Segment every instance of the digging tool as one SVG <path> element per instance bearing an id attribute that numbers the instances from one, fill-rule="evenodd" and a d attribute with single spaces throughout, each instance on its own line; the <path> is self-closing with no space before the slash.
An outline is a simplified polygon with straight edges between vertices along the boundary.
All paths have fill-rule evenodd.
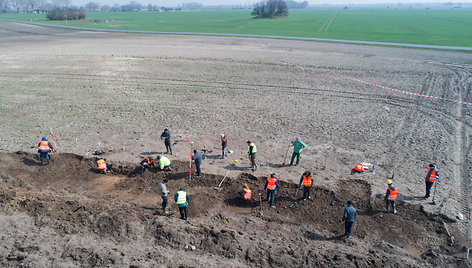
<path id="1" fill-rule="evenodd" d="M 296 201 L 294 202 L 288 206 L 291 208 L 292 208 L 296 206 Z M 299 189 L 298 186 L 295 194 L 295 198 L 293 199 L 297 200 L 297 197 Z"/>
<path id="2" fill-rule="evenodd" d="M 220 189 L 221 186 L 223 182 L 228 175 L 230 171 L 227 171 L 226 175 L 222 178 L 224 179 L 222 179 L 217 187 L 214 188 L 216 189 Z"/>
<path id="3" fill-rule="evenodd" d="M 333 229 L 333 233 L 337 234 L 340 230 L 341 229 L 343 224 L 345 223 L 343 221 L 339 226 L 338 228 Z"/>
<path id="4" fill-rule="evenodd" d="M 263 214 L 262 201 L 262 197 L 261 193 L 259 193 L 260 201 L 260 210 L 259 213 L 261 217 Z"/>
<path id="5" fill-rule="evenodd" d="M 284 157 L 284 160 L 282 165 L 285 166 L 286 164 L 286 157 L 287 157 L 290 145 L 288 145 L 287 148 L 286 153 Z"/>
<path id="6" fill-rule="evenodd" d="M 439 178 L 435 183 L 433 195 L 432 202 L 433 205 L 436 205 L 435 196 L 437 184 L 439 183 Z"/>
<path id="7" fill-rule="evenodd" d="M 56 143 L 55 137 L 53 133 L 51 126 L 50 128 L 50 133 L 54 142 L 54 146 L 55 152 L 58 152 L 57 145 L 57 141 Z"/>
<path id="8" fill-rule="evenodd" d="M 184 139 L 182 140 L 175 140 L 175 142 L 171 145 L 175 145 L 180 142 L 188 142 L 189 140 Z"/>
<path id="9" fill-rule="evenodd" d="M 189 183 L 191 183 L 192 171 L 191 172 L 192 162 L 192 148 L 193 142 L 190 142 L 190 151 L 189 166 Z"/>

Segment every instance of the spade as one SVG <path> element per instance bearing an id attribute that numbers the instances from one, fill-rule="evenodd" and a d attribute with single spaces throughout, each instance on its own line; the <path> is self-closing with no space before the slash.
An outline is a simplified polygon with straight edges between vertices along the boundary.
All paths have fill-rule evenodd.
<path id="1" fill-rule="evenodd" d="M 259 213 L 261 217 L 263 214 L 262 204 L 262 200 L 261 193 L 259 193 L 260 201 L 260 212 Z"/>

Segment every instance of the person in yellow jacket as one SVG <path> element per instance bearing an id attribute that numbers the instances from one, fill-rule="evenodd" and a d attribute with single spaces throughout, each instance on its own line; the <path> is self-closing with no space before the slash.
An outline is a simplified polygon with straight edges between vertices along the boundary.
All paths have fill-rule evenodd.
<path id="1" fill-rule="evenodd" d="M 252 172 L 256 171 L 258 167 L 257 163 L 256 162 L 257 149 L 256 145 L 252 142 L 251 141 L 247 141 L 248 147 L 248 156 L 249 154 L 251 164 L 251 168 Z"/>
<path id="2" fill-rule="evenodd" d="M 159 170 L 171 171 L 171 162 L 167 157 L 163 156 L 157 156 L 157 158 L 156 158 L 159 164 Z"/>
<path id="3" fill-rule="evenodd" d="M 174 199 L 179 209 L 180 215 L 181 215 L 181 219 L 186 220 L 188 219 L 188 212 L 187 207 L 189 200 L 189 198 L 183 187 L 182 186 L 176 194 L 175 193 Z"/>

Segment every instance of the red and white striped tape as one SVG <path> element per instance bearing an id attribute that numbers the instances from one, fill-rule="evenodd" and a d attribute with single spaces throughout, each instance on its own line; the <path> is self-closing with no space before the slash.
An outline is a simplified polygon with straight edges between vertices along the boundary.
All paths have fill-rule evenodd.
<path id="1" fill-rule="evenodd" d="M 471 105 L 472 105 L 472 103 L 463 101 L 446 98 L 428 95 L 401 90 L 396 89 L 384 86 L 369 82 L 356 78 L 330 71 L 321 70 L 317 68 L 309 67 L 298 66 L 293 64 L 283 62 L 279 62 L 282 64 L 303 69 L 315 70 L 331 74 L 336 76 L 340 76 L 351 80 L 366 84 L 380 88 L 388 90 L 395 92 L 411 95 L 422 97 L 437 99 L 456 103 L 460 104 Z"/>

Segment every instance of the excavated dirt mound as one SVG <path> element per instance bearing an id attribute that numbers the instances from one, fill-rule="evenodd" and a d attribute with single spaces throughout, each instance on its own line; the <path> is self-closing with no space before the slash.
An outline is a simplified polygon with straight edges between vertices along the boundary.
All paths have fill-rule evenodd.
<path id="1" fill-rule="evenodd" d="M 250 174 L 230 175 L 222 182 L 220 190 L 216 188 L 224 176 L 205 174 L 188 182 L 187 162 L 175 162 L 172 172 L 148 171 L 142 176 L 136 172 L 136 165 L 128 163 L 112 163 L 111 172 L 105 175 L 97 173 L 91 164 L 92 159 L 72 154 L 54 154 L 50 165 L 41 166 L 37 154 L 19 153 L 0 153 L 0 212 L 1 231 L 0 266 L 58 266 L 121 266 L 137 267 L 162 266 L 183 267 L 208 266 L 271 267 L 316 266 L 401 267 L 468 266 L 461 254 L 463 249 L 453 230 L 449 230 L 445 222 L 422 211 L 419 206 L 398 202 L 398 215 L 385 214 L 383 200 L 372 196 L 370 185 L 362 179 L 339 180 L 333 190 L 315 186 L 311 200 L 303 201 L 295 198 L 295 184 L 281 181 L 274 209 L 268 208 L 264 192 L 265 177 L 256 177 Z M 168 186 L 172 195 L 181 187 L 185 187 L 190 197 L 188 222 L 180 220 L 174 201 L 170 201 L 172 214 L 168 216 L 159 215 L 161 199 L 157 195 L 157 185 L 165 177 L 169 179 Z M 346 241 L 331 231 L 339 226 L 346 200 L 352 200 L 359 211 L 352 238 Z M 236 197 L 245 182 L 253 191 L 254 201 L 248 204 Z"/>

